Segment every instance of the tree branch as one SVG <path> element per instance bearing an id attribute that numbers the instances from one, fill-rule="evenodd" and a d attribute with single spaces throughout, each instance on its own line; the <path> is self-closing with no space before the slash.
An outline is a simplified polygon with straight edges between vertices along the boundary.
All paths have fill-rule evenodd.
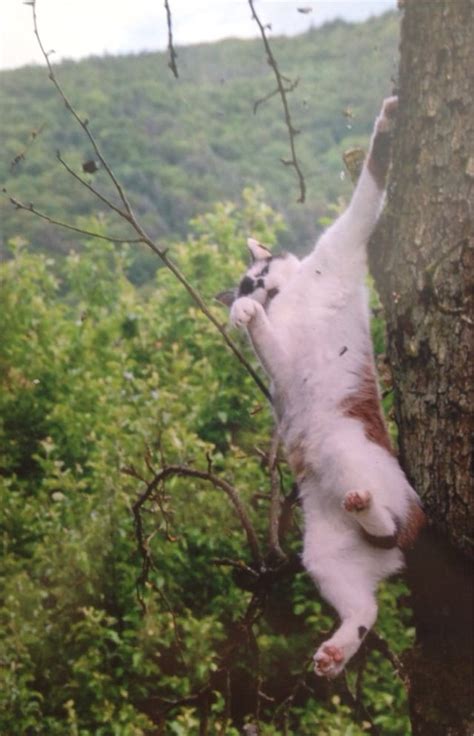
<path id="1" fill-rule="evenodd" d="M 134 243 L 142 242 L 141 238 L 136 239 L 126 238 L 117 238 L 107 235 L 102 235 L 98 233 L 84 229 L 56 219 L 37 209 L 32 203 L 26 204 L 22 202 L 13 196 L 12 197 L 4 187 L 2 190 L 3 194 L 7 196 L 10 202 L 19 210 L 23 210 L 29 212 L 53 225 L 60 227 L 87 237 L 91 237 L 107 241 L 115 244 Z"/>
<path id="2" fill-rule="evenodd" d="M 215 487 L 224 491 L 233 506 L 245 532 L 255 566 L 259 571 L 262 566 L 262 559 L 256 534 L 245 507 L 236 489 L 225 480 L 207 471 L 202 471 L 182 465 L 169 465 L 159 471 L 147 485 L 146 488 L 132 506 L 135 523 L 136 536 L 141 551 L 144 558 L 148 555 L 143 538 L 143 528 L 140 513 L 141 508 L 161 483 L 172 477 L 184 477 L 195 478 L 209 482 Z M 130 474 L 129 468 L 124 470 Z"/>
<path id="3" fill-rule="evenodd" d="M 179 76 L 176 62 L 177 56 L 173 43 L 172 20 L 171 12 L 168 0 L 164 0 L 167 18 L 168 36 L 168 42 L 169 60 L 168 65 L 171 70 L 176 78 L 180 77 Z"/>
<path id="4" fill-rule="evenodd" d="M 270 479 L 270 499 L 269 522 L 269 536 L 270 556 L 280 561 L 286 560 L 287 556 L 281 548 L 279 536 L 280 528 L 281 500 L 281 494 L 280 477 L 278 471 L 278 452 L 280 441 L 278 430 L 276 428 L 273 433 L 268 460 L 268 467 Z"/>
<path id="5" fill-rule="evenodd" d="M 63 101 L 67 110 L 71 113 L 83 130 L 88 138 L 97 156 L 113 183 L 123 203 L 128 214 L 132 214 L 131 206 L 125 193 L 121 185 L 102 153 L 95 139 L 89 130 L 88 125 L 89 121 L 81 118 L 72 105 L 64 92 L 55 75 L 49 57 L 52 52 L 46 52 L 41 39 L 38 28 L 36 9 L 36 0 L 31 0 L 27 4 L 31 5 L 33 18 L 34 32 L 39 46 L 46 63 L 49 73 L 49 77 Z"/>
<path id="6" fill-rule="evenodd" d="M 301 132 L 295 128 L 292 122 L 287 96 L 287 92 L 292 91 L 298 82 L 294 83 L 288 88 L 285 88 L 284 79 L 279 70 L 279 68 L 266 35 L 264 26 L 256 13 L 253 0 L 248 0 L 252 15 L 259 28 L 267 56 L 267 60 L 274 73 L 276 79 L 278 92 L 281 98 L 284 112 L 285 122 L 288 130 L 291 154 L 291 158 L 282 162 L 286 165 L 293 167 L 296 173 L 299 184 L 300 194 L 297 202 L 302 203 L 305 201 L 306 191 L 306 184 L 296 155 L 295 136 Z"/>
<path id="7" fill-rule="evenodd" d="M 276 89 L 269 93 L 263 97 L 255 101 L 253 107 L 253 111 L 254 115 L 257 113 L 259 106 L 263 104 L 271 99 L 275 96 L 280 94 L 279 88 Z M 294 90 L 297 86 L 299 82 L 299 79 L 295 79 L 286 89 L 285 92 L 290 92 Z"/>

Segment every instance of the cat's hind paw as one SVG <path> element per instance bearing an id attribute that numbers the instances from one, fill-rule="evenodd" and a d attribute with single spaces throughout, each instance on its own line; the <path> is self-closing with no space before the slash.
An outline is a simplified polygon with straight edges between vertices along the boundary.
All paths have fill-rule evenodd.
<path id="1" fill-rule="evenodd" d="M 345 663 L 345 658 L 342 649 L 334 645 L 328 644 L 323 644 L 317 651 L 314 656 L 314 666 L 316 675 L 331 679 L 335 677 L 343 670 Z"/>
<path id="2" fill-rule="evenodd" d="M 249 324 L 249 323 L 261 308 L 261 305 L 253 299 L 246 296 L 244 296 L 239 298 L 233 303 L 230 314 L 230 319 L 232 324 L 237 327 L 243 327 Z"/>
<path id="3" fill-rule="evenodd" d="M 371 493 L 368 491 L 350 491 L 345 496 L 342 503 L 343 509 L 348 512 L 354 512 L 358 513 L 367 509 L 370 507 L 372 499 Z"/>

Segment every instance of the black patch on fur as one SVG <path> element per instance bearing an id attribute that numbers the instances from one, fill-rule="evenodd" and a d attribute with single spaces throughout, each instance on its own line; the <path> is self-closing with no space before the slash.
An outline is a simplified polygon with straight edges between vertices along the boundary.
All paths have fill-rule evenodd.
<path id="1" fill-rule="evenodd" d="M 347 346 L 343 346 L 339 353 L 339 356 L 341 356 L 345 354 L 348 350 L 348 348 Z"/>
<path id="2" fill-rule="evenodd" d="M 256 287 L 259 288 L 264 288 L 264 283 L 263 279 L 259 278 L 256 283 Z"/>
<path id="3" fill-rule="evenodd" d="M 279 289 L 277 288 L 273 288 L 269 290 L 268 289 L 267 295 L 268 299 L 272 299 L 278 295 L 279 291 Z"/>
<path id="4" fill-rule="evenodd" d="M 358 627 L 358 631 L 359 639 L 362 640 L 366 634 L 368 630 L 365 626 L 362 625 Z"/>
<path id="5" fill-rule="evenodd" d="M 256 275 L 259 277 L 261 277 L 267 275 L 269 271 L 270 267 L 270 260 L 272 259 L 268 259 L 267 265 Z"/>
<path id="6" fill-rule="evenodd" d="M 319 275 L 321 275 L 321 271 L 320 270 L 316 270 L 315 273 Z"/>
<path id="7" fill-rule="evenodd" d="M 239 286 L 239 296 L 242 296 L 250 294 L 255 290 L 255 284 L 253 280 L 249 277 L 245 276 L 242 280 Z"/>

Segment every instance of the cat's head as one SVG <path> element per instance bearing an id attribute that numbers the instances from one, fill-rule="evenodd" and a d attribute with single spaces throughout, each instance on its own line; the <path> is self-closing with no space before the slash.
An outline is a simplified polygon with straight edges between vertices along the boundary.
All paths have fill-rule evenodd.
<path id="1" fill-rule="evenodd" d="M 253 238 L 248 238 L 247 245 L 251 256 L 252 262 L 236 288 L 222 292 L 215 297 L 220 301 L 230 307 L 234 300 L 242 296 L 247 296 L 266 306 L 275 297 L 298 270 L 300 262 L 296 256 L 288 253 L 274 256 L 268 248 Z"/>

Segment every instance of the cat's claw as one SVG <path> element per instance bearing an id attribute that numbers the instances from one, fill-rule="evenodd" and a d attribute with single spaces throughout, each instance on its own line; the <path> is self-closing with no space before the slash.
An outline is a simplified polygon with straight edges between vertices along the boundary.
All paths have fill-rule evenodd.
<path id="1" fill-rule="evenodd" d="M 392 129 L 394 124 L 394 120 L 398 107 L 398 96 L 392 96 L 384 100 L 380 113 L 376 120 L 374 131 L 375 133 L 390 132 Z"/>
<path id="2" fill-rule="evenodd" d="M 237 327 L 242 327 L 247 325 L 253 319 L 261 305 L 253 299 L 246 296 L 244 296 L 237 299 L 233 304 L 231 309 L 230 318 L 232 324 Z"/>
<path id="3" fill-rule="evenodd" d="M 345 661 L 344 655 L 341 649 L 334 645 L 327 644 L 323 644 L 318 650 L 314 656 L 314 665 L 316 675 L 332 679 L 340 673 L 344 667 Z"/>
<path id="4" fill-rule="evenodd" d="M 343 509 L 349 512 L 360 512 L 369 508 L 372 498 L 369 491 L 350 491 L 345 496 L 342 503 Z"/>

